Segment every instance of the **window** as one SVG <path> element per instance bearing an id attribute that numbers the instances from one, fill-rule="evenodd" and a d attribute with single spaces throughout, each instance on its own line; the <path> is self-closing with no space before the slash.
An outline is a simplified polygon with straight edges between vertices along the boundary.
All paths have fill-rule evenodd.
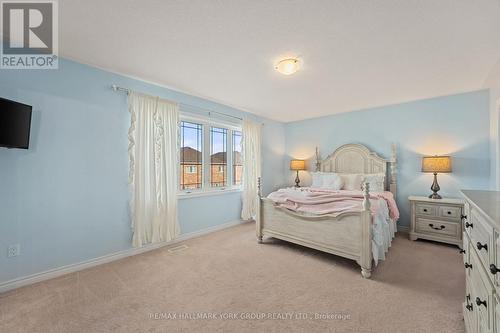
<path id="1" fill-rule="evenodd" d="M 181 115 L 180 130 L 180 190 L 185 192 L 219 190 L 238 188 L 242 183 L 242 173 L 243 167 L 241 154 L 242 150 L 242 137 L 241 128 L 235 126 L 214 121 L 196 116 Z"/>
<path id="2" fill-rule="evenodd" d="M 211 164 L 210 168 L 211 172 L 210 185 L 213 187 L 223 187 L 227 185 L 227 129 L 223 128 L 211 127 L 210 134 L 210 148 L 211 156 L 210 154 Z"/>
<path id="3" fill-rule="evenodd" d="M 184 121 L 180 122 L 180 134 L 181 138 L 180 159 L 181 170 L 180 175 L 180 186 L 181 190 L 192 189 L 198 189 L 202 187 L 203 172 L 202 171 L 202 156 L 203 151 L 202 146 L 202 133 L 203 125 Z"/>
<path id="4" fill-rule="evenodd" d="M 242 174 L 243 170 L 242 155 L 242 133 L 239 131 L 233 131 L 233 146 L 232 144 L 233 150 L 233 185 L 240 186 L 242 183 Z"/>

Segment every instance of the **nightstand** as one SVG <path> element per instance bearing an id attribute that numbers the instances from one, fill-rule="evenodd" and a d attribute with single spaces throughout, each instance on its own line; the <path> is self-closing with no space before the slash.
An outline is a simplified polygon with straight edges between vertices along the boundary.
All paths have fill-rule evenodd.
<path id="1" fill-rule="evenodd" d="M 409 236 L 410 240 L 424 239 L 447 243 L 456 245 L 462 249 L 462 223 L 461 223 L 464 207 L 464 203 L 462 199 L 445 198 L 441 199 L 431 199 L 427 197 L 419 196 L 410 196 L 409 199 L 411 207 L 411 222 Z"/>

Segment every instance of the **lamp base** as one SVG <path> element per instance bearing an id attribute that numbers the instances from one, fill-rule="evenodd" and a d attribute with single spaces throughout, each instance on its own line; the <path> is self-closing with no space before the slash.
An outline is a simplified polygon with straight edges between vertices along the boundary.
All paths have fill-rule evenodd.
<path id="1" fill-rule="evenodd" d="M 442 198 L 439 194 L 435 193 L 434 193 L 430 195 L 429 194 L 429 198 L 434 199 L 442 199 Z"/>
<path id="2" fill-rule="evenodd" d="M 437 181 L 437 173 L 434 173 L 434 179 L 433 183 L 431 187 L 431 189 L 433 192 L 433 194 L 429 195 L 429 198 L 434 199 L 442 199 L 442 197 L 437 193 L 440 189 L 440 187 Z"/>
<path id="3" fill-rule="evenodd" d="M 296 184 L 295 187 L 298 188 L 301 186 L 299 184 L 300 182 L 298 169 L 297 171 L 295 181 Z"/>

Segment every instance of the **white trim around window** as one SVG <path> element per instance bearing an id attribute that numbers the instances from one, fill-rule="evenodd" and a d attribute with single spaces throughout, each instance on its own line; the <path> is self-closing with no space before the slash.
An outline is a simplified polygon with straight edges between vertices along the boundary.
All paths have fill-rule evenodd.
<path id="1" fill-rule="evenodd" d="M 185 199 L 201 197 L 210 196 L 222 195 L 234 193 L 242 193 L 242 188 L 238 187 L 239 188 L 233 188 L 221 190 L 198 190 L 191 192 L 182 191 L 177 194 L 179 200 L 180 199 Z"/>
<path id="2" fill-rule="evenodd" d="M 183 121 L 202 125 L 202 138 L 201 142 L 202 154 L 202 175 L 201 179 L 202 187 L 195 189 L 187 189 L 183 190 L 179 188 L 178 195 L 179 199 L 204 196 L 217 195 L 227 193 L 241 192 L 242 188 L 241 185 L 234 185 L 233 162 L 233 132 L 242 132 L 241 124 L 232 123 L 206 117 L 183 113 L 181 112 L 180 117 L 179 126 Z M 211 127 L 227 129 L 226 142 L 226 186 L 222 187 L 216 187 L 211 185 L 210 175 L 211 171 Z M 182 142 L 180 137 L 179 144 L 179 151 Z M 183 168 L 179 168 L 179 172 L 183 172 Z M 183 134 L 179 131 L 179 137 Z M 181 175 L 178 175 L 179 179 Z"/>

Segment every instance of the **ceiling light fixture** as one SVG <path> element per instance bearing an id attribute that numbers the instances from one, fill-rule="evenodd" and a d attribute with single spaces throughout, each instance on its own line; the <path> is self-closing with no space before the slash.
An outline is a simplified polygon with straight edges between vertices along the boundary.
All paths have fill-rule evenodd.
<path id="1" fill-rule="evenodd" d="M 279 72 L 284 75 L 290 75 L 296 73 L 300 68 L 299 60 L 295 58 L 288 58 L 280 61 L 279 61 L 275 67 L 275 69 Z"/>

